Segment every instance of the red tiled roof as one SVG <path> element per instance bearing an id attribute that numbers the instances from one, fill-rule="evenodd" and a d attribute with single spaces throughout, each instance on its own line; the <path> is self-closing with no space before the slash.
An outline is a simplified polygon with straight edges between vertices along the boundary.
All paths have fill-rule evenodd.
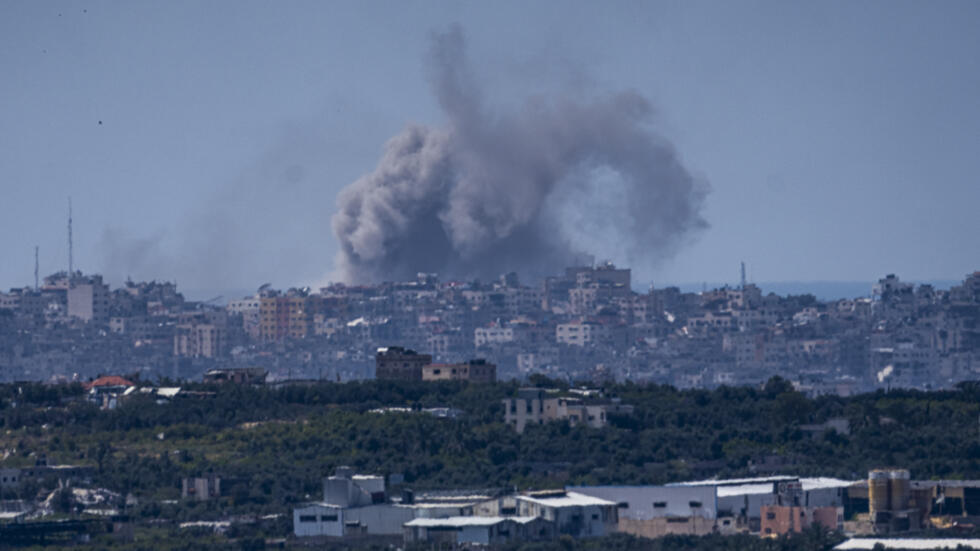
<path id="1" fill-rule="evenodd" d="M 111 386 L 133 386 L 133 383 L 119 376 L 104 376 L 98 378 L 95 380 L 84 385 L 85 389 L 90 389 L 94 387 Z"/>

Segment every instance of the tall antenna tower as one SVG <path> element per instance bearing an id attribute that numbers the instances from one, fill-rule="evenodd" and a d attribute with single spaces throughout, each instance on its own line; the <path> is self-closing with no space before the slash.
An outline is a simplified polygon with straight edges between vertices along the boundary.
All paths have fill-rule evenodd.
<path id="1" fill-rule="evenodd" d="M 746 275 L 745 264 L 743 260 L 740 264 L 741 276 L 741 289 L 744 291 L 746 287 Z"/>
<path id="2" fill-rule="evenodd" d="M 34 287 L 35 293 L 39 288 L 39 246 L 35 245 L 35 250 L 34 261 L 35 259 L 34 268 Z"/>
<path id="3" fill-rule="evenodd" d="M 68 272 L 69 282 L 73 276 L 73 247 L 72 224 L 72 205 L 71 198 L 69 195 L 68 202 Z"/>

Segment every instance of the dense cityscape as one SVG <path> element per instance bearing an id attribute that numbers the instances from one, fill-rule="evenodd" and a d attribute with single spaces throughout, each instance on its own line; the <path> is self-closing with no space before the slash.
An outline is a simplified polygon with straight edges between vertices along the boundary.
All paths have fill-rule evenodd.
<path id="1" fill-rule="evenodd" d="M 0 415 L 0 551 L 849 551 L 980 551 L 980 185 L 980 2 L 973 0 L 752 1 L 515 2 L 292 0 L 127 1 L 0 0 Z"/>
<path id="2" fill-rule="evenodd" d="M 3 519 L 0 533 L 11 542 L 132 541 L 182 541 L 208 545 L 319 545 L 355 548 L 392 545 L 512 546 L 568 540 L 631 548 L 644 538 L 696 537 L 692 545 L 717 546 L 716 537 L 789 537 L 799 549 L 872 548 L 881 536 L 962 534 L 980 514 L 980 483 L 959 477 L 980 471 L 969 435 L 978 413 L 971 397 L 980 367 L 980 271 L 947 290 L 907 283 L 890 274 L 870 286 L 870 296 L 821 302 L 811 295 L 776 296 L 748 282 L 690 294 L 670 286 L 639 293 L 631 289 L 631 271 L 608 264 L 569 268 L 536 284 L 523 284 L 513 272 L 491 283 L 443 281 L 435 274 L 421 274 L 413 281 L 278 291 L 265 284 L 251 298 L 187 302 L 172 282 L 131 282 L 112 290 L 99 275 L 56 273 L 31 286 L 0 294 L 2 394 L 0 409 L 8 436 L 0 439 Z M 262 438 L 303 438 L 311 453 L 292 457 L 290 468 L 276 461 L 256 463 L 227 442 L 247 438 L 248 427 L 300 421 L 321 427 L 309 436 L 267 433 Z M 889 433 L 936 435 L 936 418 L 906 419 L 926 400 L 950 411 L 946 421 L 964 432 L 957 447 L 969 447 L 938 462 L 884 445 Z M 443 464 L 457 435 L 431 449 L 432 430 L 497 434 L 465 452 L 474 455 L 454 469 Z M 746 407 L 740 426 L 722 418 L 709 422 L 723 431 L 694 444 L 680 435 L 707 408 L 724 413 Z M 616 471 L 600 467 L 563 438 L 607 438 Z M 362 426 L 349 453 L 331 445 L 343 410 Z M 400 440 L 383 434 L 399 425 L 410 445 L 431 447 L 397 459 L 386 451 Z M 626 455 L 620 440 L 628 434 L 662 444 Z M 262 455 L 282 453 L 281 445 L 251 443 Z M 178 464 L 160 452 L 159 443 L 181 457 Z M 545 453 L 541 438 L 551 439 L 558 449 Z M 667 411 L 692 407 L 691 417 Z M 338 409 L 324 417 L 317 404 Z M 81 417 L 92 425 L 76 435 Z"/>
<path id="3" fill-rule="evenodd" d="M 568 381 L 662 383 L 685 389 L 758 384 L 777 374 L 805 393 L 847 395 L 883 388 L 943 389 L 980 374 L 980 271 L 947 290 L 904 282 L 894 274 L 869 285 L 869 296 L 821 302 L 811 295 L 776 296 L 748 282 L 695 293 L 668 287 L 635 292 L 629 269 L 605 264 L 570 268 L 538 283 L 524 283 L 513 272 L 491 282 L 441 281 L 437 274 L 420 274 L 412 281 L 276 290 L 265 284 L 251 297 L 187 302 L 172 282 L 128 282 L 112 290 L 99 275 L 57 273 L 46 277 L 34 288 L 16 288 L 0 295 L 0 381 L 87 381 L 104 374 L 125 374 L 151 381 L 161 378 L 199 380 L 207 370 L 236 367 L 264 368 L 270 381 L 309 380 L 349 381 L 374 378 L 376 350 L 396 345 L 426 355 L 433 363 L 463 363 L 480 358 L 496 366 L 496 378 L 525 380 L 535 374 Z"/>

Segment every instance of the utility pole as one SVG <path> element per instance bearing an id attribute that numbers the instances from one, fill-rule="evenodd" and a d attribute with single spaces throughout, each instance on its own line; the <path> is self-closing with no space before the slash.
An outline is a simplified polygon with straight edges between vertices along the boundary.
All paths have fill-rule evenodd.
<path id="1" fill-rule="evenodd" d="M 69 195 L 68 202 L 68 270 L 69 284 L 73 277 L 73 247 L 72 224 L 72 205 L 71 198 Z"/>
<path id="2" fill-rule="evenodd" d="M 745 263 L 743 260 L 740 264 L 741 272 L 741 290 L 744 291 L 746 287 L 746 276 Z"/>
<path id="3" fill-rule="evenodd" d="M 39 246 L 35 245 L 35 250 L 34 261 L 35 259 L 34 268 L 34 289 L 36 293 L 39 289 Z"/>

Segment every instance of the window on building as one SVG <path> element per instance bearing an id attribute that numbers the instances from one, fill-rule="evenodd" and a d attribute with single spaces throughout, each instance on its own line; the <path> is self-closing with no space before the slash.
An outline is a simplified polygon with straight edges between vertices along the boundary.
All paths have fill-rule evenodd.
<path id="1" fill-rule="evenodd" d="M 627 502 L 619 502 L 617 505 L 618 508 L 623 509 L 628 509 L 629 507 L 629 503 Z"/>
<path id="2" fill-rule="evenodd" d="M 667 502 L 654 502 L 653 505 L 654 508 L 666 508 L 667 504 Z"/>
<path id="3" fill-rule="evenodd" d="M 319 518 L 323 522 L 335 522 L 339 519 L 337 514 L 329 514 L 327 515 L 323 515 Z"/>
<path id="4" fill-rule="evenodd" d="M 307 523 L 316 522 L 317 518 L 316 515 L 300 515 L 299 519 L 301 523 Z"/>
<path id="5" fill-rule="evenodd" d="M 699 501 L 691 501 L 690 500 L 689 505 L 691 508 L 698 508 L 702 507 L 702 503 Z"/>
<path id="6" fill-rule="evenodd" d="M 766 515 L 767 520 L 774 520 L 775 518 L 775 513 L 773 512 L 767 512 Z"/>

